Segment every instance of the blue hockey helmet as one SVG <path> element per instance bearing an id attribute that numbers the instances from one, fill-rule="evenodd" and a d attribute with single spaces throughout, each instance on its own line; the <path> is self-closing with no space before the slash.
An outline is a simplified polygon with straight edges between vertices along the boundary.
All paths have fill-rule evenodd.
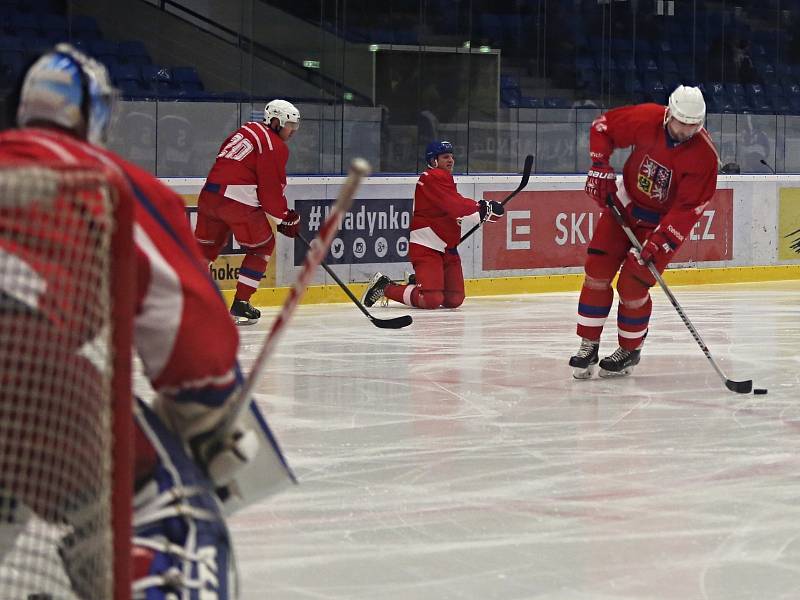
<path id="1" fill-rule="evenodd" d="M 80 52 L 70 45 L 61 43 L 38 59 L 27 72 L 22 85 L 17 113 L 17 124 L 22 127 L 35 122 L 51 123 L 78 134 L 85 134 L 88 141 L 95 144 L 106 142 L 117 98 L 117 90 L 113 87 L 107 70 L 103 65 Z"/>
<path id="2" fill-rule="evenodd" d="M 440 155 L 443 154 L 453 154 L 454 152 L 453 145 L 448 141 L 435 141 L 427 144 L 425 155 L 427 164 L 432 166 L 432 161 Z"/>

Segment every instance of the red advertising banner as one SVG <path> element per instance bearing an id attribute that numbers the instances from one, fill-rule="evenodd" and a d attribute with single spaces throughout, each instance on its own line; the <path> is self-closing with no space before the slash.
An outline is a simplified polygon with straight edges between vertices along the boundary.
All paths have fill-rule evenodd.
<path id="1" fill-rule="evenodd" d="M 559 191 L 523 191 L 506 205 L 505 217 L 497 223 L 483 227 L 483 270 L 529 269 L 583 266 L 588 244 L 602 212 L 581 190 Z M 673 262 L 714 261 L 731 259 L 733 255 L 733 190 L 718 190 L 679 252 Z M 507 195 L 506 191 L 484 193 L 484 199 L 501 201 Z"/>

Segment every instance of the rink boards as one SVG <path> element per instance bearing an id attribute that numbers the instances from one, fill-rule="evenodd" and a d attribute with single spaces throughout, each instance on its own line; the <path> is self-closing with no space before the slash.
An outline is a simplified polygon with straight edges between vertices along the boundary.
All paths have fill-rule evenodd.
<path id="1" fill-rule="evenodd" d="M 583 193 L 585 176 L 534 176 L 525 190 L 506 205 L 506 218 L 481 229 L 459 247 L 469 295 L 486 295 L 578 290 L 581 282 L 583 259 L 600 211 Z M 800 207 L 800 175 L 741 175 L 719 177 L 718 189 L 667 274 L 667 281 L 673 284 L 722 283 L 800 278 Z M 328 264 L 359 295 L 369 277 L 378 270 L 399 281 L 411 269 L 408 260 L 408 234 L 416 176 L 383 176 L 366 179 L 328 257 Z M 339 176 L 290 177 L 285 192 L 291 206 L 301 214 L 304 237 L 313 238 L 344 178 Z M 268 305 L 279 303 L 294 280 L 304 254 L 301 244 L 278 234 L 276 252 L 253 304 Z M 501 200 L 519 184 L 519 175 L 455 176 L 459 192 L 466 197 Z M 234 239 L 211 267 L 211 274 L 226 294 L 232 294 L 243 253 Z M 321 269 L 307 294 L 305 302 L 344 302 L 348 299 Z M 185 198 L 189 217 L 194 224 L 196 201 L 204 179 L 166 179 L 162 180 Z"/>

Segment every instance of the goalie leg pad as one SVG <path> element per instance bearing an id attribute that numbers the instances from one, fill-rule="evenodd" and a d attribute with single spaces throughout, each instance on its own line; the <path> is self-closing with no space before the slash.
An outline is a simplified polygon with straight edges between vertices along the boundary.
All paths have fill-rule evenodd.
<path id="1" fill-rule="evenodd" d="M 226 600 L 233 597 L 230 591 L 230 543 L 227 529 L 214 496 L 213 486 L 206 476 L 188 455 L 179 439 L 162 424 L 156 414 L 142 402 L 138 401 L 135 411 L 136 423 L 151 443 L 158 458 L 149 476 L 138 482 L 134 503 L 134 532 L 132 558 L 134 569 L 133 600 L 167 600 L 178 597 L 187 600 L 199 600 L 207 598 Z"/>

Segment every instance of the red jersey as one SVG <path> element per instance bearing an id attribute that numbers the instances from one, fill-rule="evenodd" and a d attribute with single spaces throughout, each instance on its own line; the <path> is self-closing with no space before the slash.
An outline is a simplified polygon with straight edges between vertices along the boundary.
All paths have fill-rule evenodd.
<path id="1" fill-rule="evenodd" d="M 230 199 L 250 206 L 261 207 L 278 221 L 284 220 L 288 207 L 284 192 L 286 184 L 286 166 L 289 156 L 288 147 L 278 134 L 262 122 L 248 122 L 232 133 L 222 144 L 206 181 L 210 191 L 216 192 Z"/>
<path id="2" fill-rule="evenodd" d="M 411 225 L 410 242 L 431 248 L 443 253 L 446 248 L 453 248 L 458 244 L 461 234 L 461 218 L 478 212 L 478 202 L 458 194 L 452 174 L 442 168 L 430 168 L 421 174 L 415 189 L 413 215 Z"/>
<path id="3" fill-rule="evenodd" d="M 136 284 L 134 342 L 148 379 L 161 396 L 181 402 L 195 402 L 207 408 L 222 406 L 241 380 L 236 354 L 238 346 L 238 334 L 216 286 L 210 278 L 191 231 L 182 199 L 147 172 L 109 152 L 52 129 L 26 128 L 0 133 L 0 161 L 51 161 L 71 165 L 98 165 L 117 174 L 122 184 L 130 187 L 123 192 L 134 197 L 134 240 L 136 248 Z"/>
<path id="4" fill-rule="evenodd" d="M 593 162 L 608 161 L 613 149 L 634 146 L 623 170 L 624 191 L 620 188 L 619 195 L 623 203 L 630 200 L 634 217 L 660 224 L 661 228 L 672 232 L 681 241 L 689 233 L 716 190 L 718 155 L 708 132 L 703 128 L 686 142 L 675 144 L 669 139 L 665 126 L 666 107 L 655 104 L 641 104 L 611 110 L 597 118 L 590 129 L 590 152 Z"/>

